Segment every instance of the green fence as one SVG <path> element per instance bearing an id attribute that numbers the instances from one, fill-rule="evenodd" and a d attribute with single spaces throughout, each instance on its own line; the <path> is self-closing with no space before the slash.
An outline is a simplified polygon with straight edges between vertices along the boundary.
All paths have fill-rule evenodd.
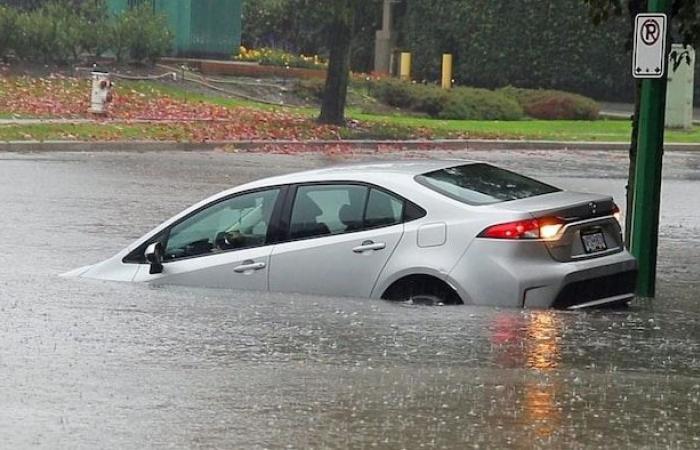
<path id="1" fill-rule="evenodd" d="M 133 7 L 139 4 L 150 3 L 156 12 L 163 14 L 167 17 L 171 30 L 175 34 L 174 54 L 178 56 L 225 59 L 229 59 L 235 50 L 240 46 L 241 30 L 241 0 L 109 0 L 110 11 L 114 14 L 118 14 L 129 7 Z"/>

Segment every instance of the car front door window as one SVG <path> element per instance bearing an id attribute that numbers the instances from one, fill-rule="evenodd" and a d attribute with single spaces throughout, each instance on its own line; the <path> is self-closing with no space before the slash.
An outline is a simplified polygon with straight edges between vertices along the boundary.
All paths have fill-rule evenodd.
<path id="1" fill-rule="evenodd" d="M 220 202 L 197 213 L 174 226 L 170 231 L 165 252 L 165 261 L 215 253 L 223 251 L 256 247 L 265 244 L 272 211 L 279 195 L 279 188 L 240 195 Z"/>

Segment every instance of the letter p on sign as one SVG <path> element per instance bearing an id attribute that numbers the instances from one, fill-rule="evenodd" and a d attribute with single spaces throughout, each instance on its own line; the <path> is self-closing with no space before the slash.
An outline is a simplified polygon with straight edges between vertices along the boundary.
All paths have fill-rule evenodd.
<path id="1" fill-rule="evenodd" d="M 639 14 L 636 18 L 633 63 L 632 71 L 635 78 L 661 78 L 664 76 L 666 67 L 666 50 L 667 16 L 664 14 Z"/>

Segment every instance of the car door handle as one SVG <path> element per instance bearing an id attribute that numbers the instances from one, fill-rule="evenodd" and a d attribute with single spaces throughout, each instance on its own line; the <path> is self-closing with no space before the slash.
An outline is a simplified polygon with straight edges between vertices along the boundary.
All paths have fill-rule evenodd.
<path id="1" fill-rule="evenodd" d="M 265 268 L 266 264 L 263 262 L 244 261 L 242 264 L 234 268 L 234 272 L 238 273 L 242 273 L 261 270 Z"/>
<path id="2" fill-rule="evenodd" d="M 353 248 L 353 252 L 358 253 L 362 253 L 370 251 L 375 251 L 382 250 L 386 248 L 386 243 L 382 243 L 380 242 L 376 243 L 372 241 L 365 241 L 360 246 Z"/>

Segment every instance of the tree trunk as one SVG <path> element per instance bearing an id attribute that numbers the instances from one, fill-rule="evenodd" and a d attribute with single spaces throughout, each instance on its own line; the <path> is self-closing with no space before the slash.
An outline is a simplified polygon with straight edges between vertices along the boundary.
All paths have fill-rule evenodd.
<path id="1" fill-rule="evenodd" d="M 335 10 L 330 29 L 330 51 L 326 81 L 319 122 L 326 124 L 343 125 L 345 121 L 345 109 L 350 69 L 351 46 L 354 17 L 354 9 L 350 0 L 337 0 L 338 5 Z"/>

